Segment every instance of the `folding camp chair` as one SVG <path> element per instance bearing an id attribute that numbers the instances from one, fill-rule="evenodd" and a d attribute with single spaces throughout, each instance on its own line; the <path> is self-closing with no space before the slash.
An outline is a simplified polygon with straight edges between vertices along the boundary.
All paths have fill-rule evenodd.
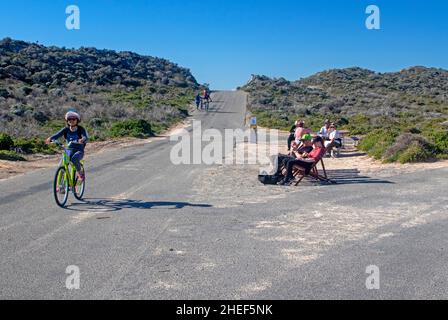
<path id="1" fill-rule="evenodd" d="M 299 186 L 297 185 L 307 176 L 309 176 L 313 178 L 318 181 L 329 182 L 335 184 L 336 182 L 328 178 L 324 163 L 323 158 L 327 151 L 327 148 L 324 148 L 320 155 L 313 164 L 308 174 L 307 175 L 306 171 L 303 167 L 296 165 L 293 168 L 293 175 L 296 180 L 295 186 Z M 317 166 L 320 162 L 321 163 L 322 169 L 322 174 L 320 174 L 318 169 Z"/>

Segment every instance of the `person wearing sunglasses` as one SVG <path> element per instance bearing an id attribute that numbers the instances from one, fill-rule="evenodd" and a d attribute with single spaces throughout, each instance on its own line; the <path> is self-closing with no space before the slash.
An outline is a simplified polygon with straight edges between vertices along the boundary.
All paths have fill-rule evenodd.
<path id="1" fill-rule="evenodd" d="M 85 174 L 82 170 L 81 161 L 84 156 L 84 151 L 86 144 L 88 140 L 88 135 L 86 129 L 79 125 L 81 118 L 79 113 L 73 110 L 71 110 L 66 113 L 65 118 L 67 125 L 54 135 L 45 140 L 47 144 L 64 137 L 68 146 L 67 153 L 70 158 L 76 169 L 78 174 L 78 178 L 83 182 L 85 178 Z"/>
<path id="2" fill-rule="evenodd" d="M 328 133 L 328 141 L 325 141 L 325 148 L 327 148 L 327 152 L 329 152 L 332 158 L 333 158 L 337 157 L 335 155 L 334 148 L 341 148 L 342 146 L 342 136 L 340 132 L 337 129 L 336 124 L 332 123 L 329 128 Z"/>

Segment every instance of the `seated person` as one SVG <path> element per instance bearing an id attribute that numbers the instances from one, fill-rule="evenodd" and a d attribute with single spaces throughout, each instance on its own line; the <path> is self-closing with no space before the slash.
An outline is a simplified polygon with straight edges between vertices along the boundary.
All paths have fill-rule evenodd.
<path id="1" fill-rule="evenodd" d="M 305 127 L 305 122 L 302 120 L 300 120 L 297 125 L 297 127 L 295 131 L 295 140 L 299 145 L 301 138 L 302 138 L 304 134 L 311 134 L 312 131 L 310 129 L 306 128 Z"/>
<path id="2" fill-rule="evenodd" d="M 278 155 L 276 160 L 277 160 L 276 164 L 277 170 L 277 175 L 282 175 L 282 171 L 286 166 L 287 161 L 294 159 L 301 158 L 304 153 L 309 153 L 313 150 L 313 146 L 312 137 L 310 134 L 304 134 L 300 140 L 300 144 L 292 140 L 291 147 L 291 151 L 287 155 L 281 154 Z M 275 159 L 271 161 L 275 164 Z"/>
<path id="3" fill-rule="evenodd" d="M 324 126 L 321 128 L 318 134 L 320 136 L 325 140 L 329 139 L 328 138 L 329 130 L 331 124 L 329 120 L 325 120 Z"/>
<path id="4" fill-rule="evenodd" d="M 287 160 L 286 165 L 286 176 L 283 180 L 279 182 L 279 185 L 289 185 L 294 178 L 293 175 L 293 167 L 298 166 L 302 167 L 308 175 L 315 162 L 320 159 L 324 150 L 323 141 L 321 137 L 317 136 L 313 141 L 313 150 L 309 153 L 304 153 L 296 159 L 291 159 Z"/>
<path id="5" fill-rule="evenodd" d="M 338 130 L 337 129 L 335 124 L 331 124 L 329 128 L 328 138 L 329 140 L 325 142 L 325 148 L 327 148 L 327 152 L 330 152 L 332 157 L 334 157 L 333 147 L 340 148 L 342 145 L 342 136 Z"/>
<path id="6" fill-rule="evenodd" d="M 291 128 L 289 132 L 291 134 L 289 134 L 287 142 L 288 150 L 289 152 L 291 149 L 291 144 L 294 140 L 295 142 L 295 132 L 297 128 L 297 126 L 300 120 L 297 120 Z"/>
<path id="7" fill-rule="evenodd" d="M 297 156 L 296 153 L 298 150 L 299 145 L 294 141 L 292 141 L 291 146 L 291 150 L 287 153 L 289 154 L 280 154 L 271 157 L 271 161 L 274 165 L 273 166 L 277 168 L 277 171 L 275 175 L 280 176 L 282 176 L 282 172 L 284 167 L 285 167 L 287 161 L 291 159 L 296 159 Z"/>
<path id="8" fill-rule="evenodd" d="M 312 137 L 310 134 L 304 134 L 300 140 L 301 143 L 298 146 L 296 151 L 294 151 L 300 155 L 301 155 L 304 153 L 308 153 L 312 151 L 313 150 L 313 146 Z"/>

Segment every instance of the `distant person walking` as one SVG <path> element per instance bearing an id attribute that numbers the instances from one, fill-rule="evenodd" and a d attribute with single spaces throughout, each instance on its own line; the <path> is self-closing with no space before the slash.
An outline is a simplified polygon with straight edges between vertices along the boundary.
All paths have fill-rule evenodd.
<path id="1" fill-rule="evenodd" d="M 204 89 L 203 94 L 203 99 L 207 101 L 208 102 L 213 102 L 211 98 L 210 93 L 208 90 L 209 89 Z"/>
<path id="2" fill-rule="evenodd" d="M 197 108 L 198 111 L 201 104 L 202 99 L 200 94 L 198 93 L 195 98 L 195 101 Z"/>

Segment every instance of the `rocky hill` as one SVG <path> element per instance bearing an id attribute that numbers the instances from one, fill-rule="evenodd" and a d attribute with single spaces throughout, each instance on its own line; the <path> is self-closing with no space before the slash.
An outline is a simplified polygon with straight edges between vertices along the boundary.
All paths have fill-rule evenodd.
<path id="1" fill-rule="evenodd" d="M 116 125 L 120 126 L 123 121 L 146 121 L 154 131 L 160 130 L 185 117 L 187 113 L 188 106 L 196 91 L 200 87 L 190 71 L 164 59 L 140 55 L 130 52 L 118 52 L 91 48 L 69 49 L 45 46 L 6 38 L 0 41 L 0 122 L 1 132 L 17 137 L 45 136 L 59 126 L 67 109 L 71 107 L 78 109 L 82 113 L 84 125 L 89 128 L 94 138 L 107 138 L 110 131 Z"/>
<path id="2" fill-rule="evenodd" d="M 383 74 L 360 68 L 353 68 L 324 71 L 307 78 L 291 82 L 284 79 L 273 79 L 263 76 L 253 76 L 252 80 L 241 88 L 250 93 L 250 105 L 253 110 L 270 110 L 291 112 L 300 115 L 312 114 L 353 116 L 361 114 L 371 116 L 396 116 L 405 112 L 418 112 L 430 117 L 439 117 L 447 113 L 448 103 L 448 70 L 420 67 L 414 67 L 399 72 Z"/>

